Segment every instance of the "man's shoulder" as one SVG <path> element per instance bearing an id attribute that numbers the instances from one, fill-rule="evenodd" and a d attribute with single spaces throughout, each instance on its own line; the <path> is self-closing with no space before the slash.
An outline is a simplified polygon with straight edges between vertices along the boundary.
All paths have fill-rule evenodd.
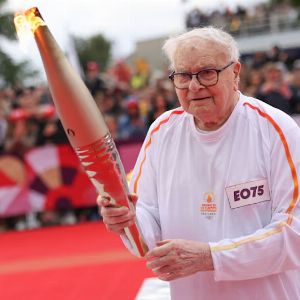
<path id="1" fill-rule="evenodd" d="M 152 124 L 150 128 L 150 131 L 152 128 L 152 130 L 156 128 L 161 127 L 163 124 L 168 126 L 164 126 L 164 127 L 168 127 L 179 122 L 183 120 L 187 114 L 182 108 L 183 107 L 179 107 L 174 109 L 173 109 L 165 112 L 156 119 Z"/>
<path id="2" fill-rule="evenodd" d="M 297 126 L 297 125 L 293 118 L 284 112 L 260 100 L 255 98 L 242 95 L 242 99 L 243 113 L 247 119 L 251 122 L 264 122 L 272 124 L 274 126 L 278 126 L 281 128 L 288 128 Z"/>

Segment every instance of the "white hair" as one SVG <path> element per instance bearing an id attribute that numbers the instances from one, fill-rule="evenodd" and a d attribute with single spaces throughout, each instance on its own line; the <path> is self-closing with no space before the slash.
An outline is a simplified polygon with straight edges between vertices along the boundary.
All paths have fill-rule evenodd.
<path id="1" fill-rule="evenodd" d="M 162 48 L 164 52 L 168 58 L 170 62 L 170 69 L 174 69 L 174 64 L 175 54 L 177 50 L 181 43 L 187 40 L 193 39 L 197 39 L 209 41 L 213 42 L 219 45 L 224 48 L 225 52 L 228 53 L 228 57 L 230 61 L 238 62 L 240 56 L 238 47 L 237 43 L 231 35 L 221 29 L 216 28 L 211 26 L 207 27 L 197 28 L 174 37 L 167 39 Z"/>

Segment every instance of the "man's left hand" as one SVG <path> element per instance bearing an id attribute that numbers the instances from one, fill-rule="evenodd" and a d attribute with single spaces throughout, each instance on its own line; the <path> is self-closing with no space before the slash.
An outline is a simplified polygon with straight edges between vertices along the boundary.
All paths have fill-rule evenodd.
<path id="1" fill-rule="evenodd" d="M 200 271 L 209 271 L 214 270 L 210 247 L 207 243 L 203 243 L 187 240 L 176 239 L 172 240 L 165 240 L 158 242 L 156 247 L 147 253 L 146 258 L 148 260 L 147 267 L 153 270 L 154 273 L 162 280 L 168 281 L 191 275 Z"/>

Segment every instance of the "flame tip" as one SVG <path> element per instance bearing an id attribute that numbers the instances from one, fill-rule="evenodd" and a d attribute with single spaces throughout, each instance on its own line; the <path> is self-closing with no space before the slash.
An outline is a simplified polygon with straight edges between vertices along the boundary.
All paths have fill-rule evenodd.
<path id="1" fill-rule="evenodd" d="M 20 40 L 24 40 L 30 31 L 34 33 L 38 27 L 46 25 L 37 7 L 33 7 L 23 11 L 19 11 L 15 13 L 14 21 L 17 33 L 18 36 Z"/>

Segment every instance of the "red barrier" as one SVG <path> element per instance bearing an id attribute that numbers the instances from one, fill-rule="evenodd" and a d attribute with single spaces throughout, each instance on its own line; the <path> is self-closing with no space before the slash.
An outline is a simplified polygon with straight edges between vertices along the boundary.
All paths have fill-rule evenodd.
<path id="1" fill-rule="evenodd" d="M 41 147 L 37 147 L 27 151 L 22 159 L 11 155 L 5 154 L 0 156 L 0 217 L 14 216 L 32 212 L 72 207 L 73 208 L 86 207 L 95 205 L 97 195 L 95 189 L 82 168 L 72 148 L 68 145 L 51 145 Z M 129 142 L 117 145 L 118 150 L 126 172 L 127 174 L 132 170 L 141 146 L 141 142 Z"/>

